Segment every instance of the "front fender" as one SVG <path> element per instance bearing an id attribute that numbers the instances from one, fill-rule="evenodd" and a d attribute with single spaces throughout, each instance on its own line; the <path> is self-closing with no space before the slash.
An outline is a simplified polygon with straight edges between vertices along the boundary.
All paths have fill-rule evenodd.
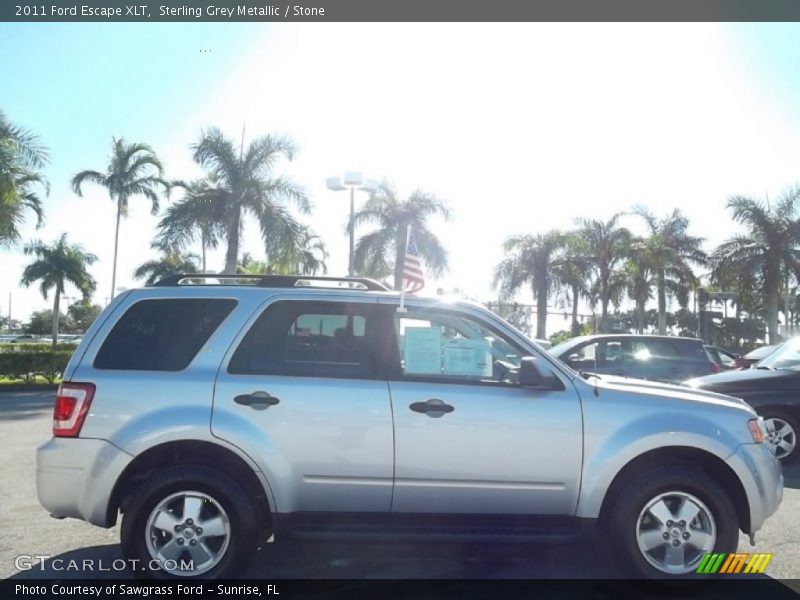
<path id="1" fill-rule="evenodd" d="M 714 455 L 723 461 L 732 455 L 741 444 L 740 440 L 708 418 L 667 412 L 652 414 L 630 421 L 600 437 L 587 434 L 587 440 L 581 488 L 576 516 L 588 518 L 598 518 L 604 498 L 614 479 L 629 462 L 650 451 L 671 447 L 694 448 Z"/>

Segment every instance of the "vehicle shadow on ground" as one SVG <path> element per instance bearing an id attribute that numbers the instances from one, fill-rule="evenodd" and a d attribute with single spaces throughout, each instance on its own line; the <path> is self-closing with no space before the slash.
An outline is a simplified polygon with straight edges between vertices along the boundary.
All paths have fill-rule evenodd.
<path id="1" fill-rule="evenodd" d="M 37 392 L 18 392 L 8 393 L 0 392 L 0 421 L 11 421 L 39 417 L 45 412 L 51 412 L 53 409 L 55 392 Z"/>
<path id="2" fill-rule="evenodd" d="M 793 464 L 783 466 L 784 483 L 785 487 L 796 489 L 800 489 L 800 464 L 795 463 Z"/>

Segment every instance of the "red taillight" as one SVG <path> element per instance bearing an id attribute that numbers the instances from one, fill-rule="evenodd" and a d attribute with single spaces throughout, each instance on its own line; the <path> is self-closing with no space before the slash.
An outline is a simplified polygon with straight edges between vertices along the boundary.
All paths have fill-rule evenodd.
<path id="1" fill-rule="evenodd" d="M 80 431 L 90 406 L 95 390 L 95 385 L 88 383 L 64 383 L 59 386 L 54 409 L 53 422 L 53 436 L 58 437 L 77 437 Z"/>

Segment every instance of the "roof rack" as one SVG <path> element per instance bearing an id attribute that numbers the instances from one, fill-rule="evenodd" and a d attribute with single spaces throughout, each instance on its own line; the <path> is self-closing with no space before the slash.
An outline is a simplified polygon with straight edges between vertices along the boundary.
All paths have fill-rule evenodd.
<path id="1" fill-rule="evenodd" d="M 186 285 L 249 285 L 268 288 L 286 288 L 309 287 L 331 289 L 357 289 L 371 291 L 391 291 L 391 289 L 382 283 L 368 278 L 338 277 L 295 275 L 253 275 L 193 273 L 170 275 L 152 285 L 158 287 L 166 287 Z"/>

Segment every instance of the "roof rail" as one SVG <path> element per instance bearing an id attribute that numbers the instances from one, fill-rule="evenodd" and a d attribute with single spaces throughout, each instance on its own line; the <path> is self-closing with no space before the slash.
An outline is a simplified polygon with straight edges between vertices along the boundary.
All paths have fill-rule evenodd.
<path id="1" fill-rule="evenodd" d="M 243 275 L 196 273 L 170 275 L 152 285 L 158 287 L 166 287 L 186 285 L 251 285 L 259 287 L 274 288 L 319 287 L 329 289 L 358 289 L 370 291 L 391 291 L 391 289 L 382 283 L 368 278 L 338 277 L 295 275 Z"/>

